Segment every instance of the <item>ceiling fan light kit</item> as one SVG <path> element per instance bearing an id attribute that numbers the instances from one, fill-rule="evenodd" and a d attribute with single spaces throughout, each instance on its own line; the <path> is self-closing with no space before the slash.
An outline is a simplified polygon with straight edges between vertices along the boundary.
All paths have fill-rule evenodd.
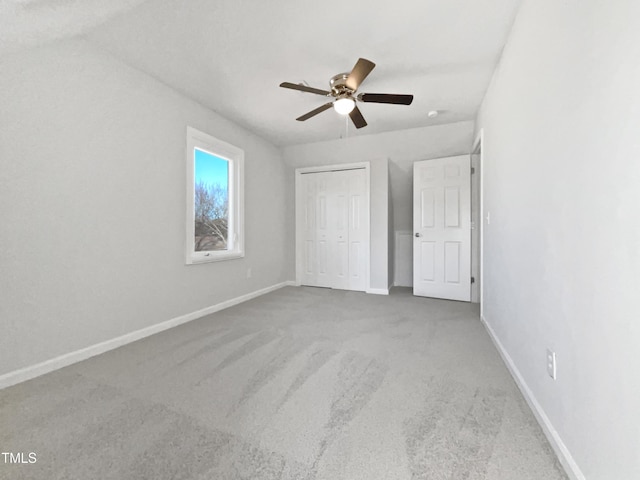
<path id="1" fill-rule="evenodd" d="M 333 100 L 297 118 L 296 121 L 304 121 L 332 107 L 338 113 L 342 115 L 349 115 L 357 129 L 368 125 L 356 104 L 357 102 L 408 105 L 412 103 L 413 95 L 384 94 L 362 93 L 356 95 L 356 91 L 364 80 L 371 72 L 375 66 L 373 62 L 360 57 L 350 73 L 343 73 L 336 75 L 330 79 L 330 91 L 315 88 L 304 85 L 299 85 L 288 82 L 281 83 L 280 87 L 301 91 L 332 98 Z"/>
<path id="2" fill-rule="evenodd" d="M 350 113 L 355 107 L 355 102 L 352 98 L 348 97 L 343 97 L 336 99 L 333 103 L 334 110 L 338 113 L 342 115 L 346 115 Z"/>

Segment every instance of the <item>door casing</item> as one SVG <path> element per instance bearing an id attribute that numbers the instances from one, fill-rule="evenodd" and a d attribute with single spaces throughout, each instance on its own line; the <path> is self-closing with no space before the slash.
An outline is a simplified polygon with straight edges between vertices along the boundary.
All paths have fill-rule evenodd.
<path id="1" fill-rule="evenodd" d="M 478 264 L 479 290 L 480 316 L 484 319 L 484 293 L 485 289 L 484 266 L 484 254 L 485 210 L 484 194 L 485 160 L 484 130 L 482 127 L 478 132 L 471 149 L 471 153 L 478 155 L 476 175 L 479 175 L 479 205 L 478 220 L 474 228 L 478 229 L 479 253 Z"/>

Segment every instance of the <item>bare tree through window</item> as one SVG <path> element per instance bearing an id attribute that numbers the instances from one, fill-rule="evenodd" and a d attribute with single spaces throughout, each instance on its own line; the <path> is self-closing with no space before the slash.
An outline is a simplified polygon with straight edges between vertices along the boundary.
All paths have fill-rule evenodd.
<path id="1" fill-rule="evenodd" d="M 228 231 L 228 189 L 218 184 L 208 184 L 201 181 L 195 184 L 195 206 L 194 211 L 195 229 L 194 233 L 195 237 L 195 251 L 219 250 L 223 250 L 227 248 Z"/>
<path id="2" fill-rule="evenodd" d="M 195 156 L 194 203 L 194 251 L 226 250 L 228 246 L 229 220 L 229 178 L 228 161 L 203 150 L 196 149 Z"/>

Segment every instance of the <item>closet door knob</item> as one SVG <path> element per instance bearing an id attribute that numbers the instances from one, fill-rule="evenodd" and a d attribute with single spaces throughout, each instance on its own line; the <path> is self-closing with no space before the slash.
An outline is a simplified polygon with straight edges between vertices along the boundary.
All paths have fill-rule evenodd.
<path id="1" fill-rule="evenodd" d="M 415 232 L 415 237 L 421 237 L 422 236 L 421 233 L 417 232 L 416 234 Z"/>

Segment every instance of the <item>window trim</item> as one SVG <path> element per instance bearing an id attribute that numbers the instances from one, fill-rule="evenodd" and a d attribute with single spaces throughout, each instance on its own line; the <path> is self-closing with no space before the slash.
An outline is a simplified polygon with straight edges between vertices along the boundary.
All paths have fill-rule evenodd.
<path id="1" fill-rule="evenodd" d="M 186 265 L 214 262 L 244 257 L 244 151 L 237 147 L 187 125 L 186 166 Z M 196 148 L 229 161 L 229 235 L 234 247 L 226 250 L 194 251 L 195 208 L 194 204 L 195 188 L 195 157 L 194 153 Z"/>

